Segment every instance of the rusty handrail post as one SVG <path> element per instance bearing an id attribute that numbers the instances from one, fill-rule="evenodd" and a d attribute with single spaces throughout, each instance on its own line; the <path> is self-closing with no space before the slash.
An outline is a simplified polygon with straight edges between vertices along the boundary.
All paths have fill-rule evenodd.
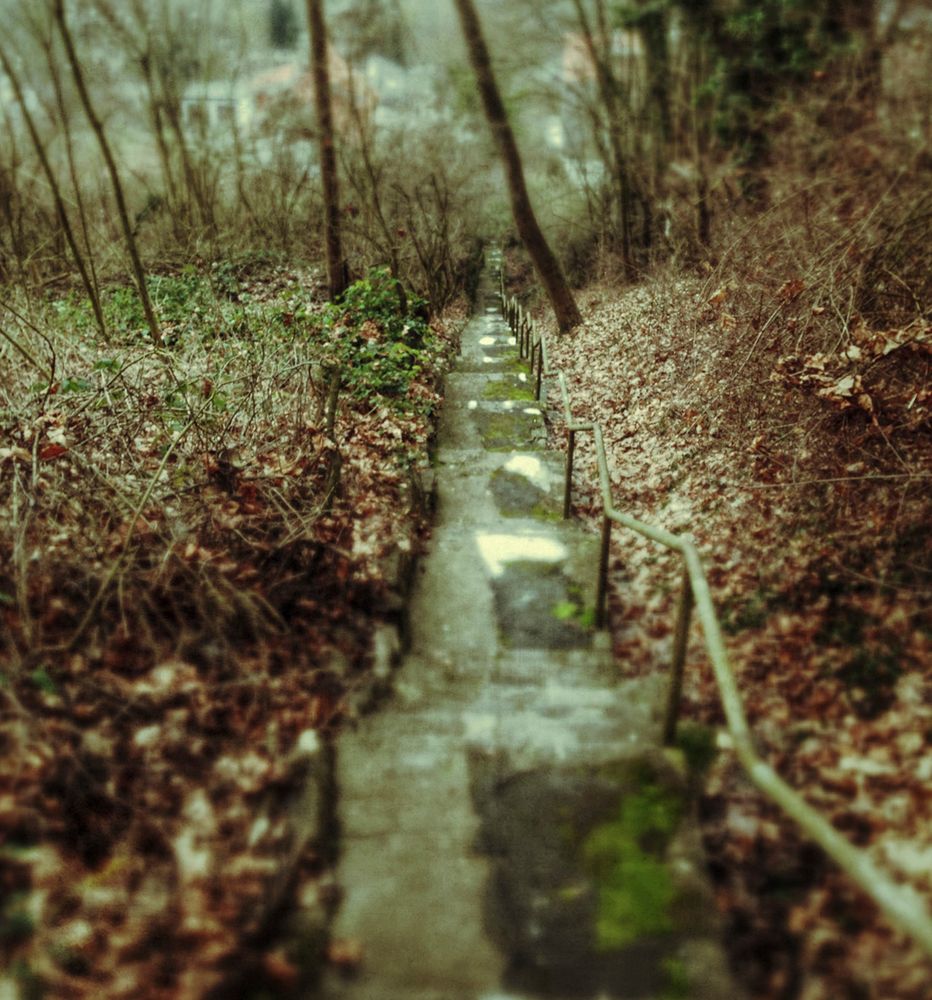
<path id="1" fill-rule="evenodd" d="M 595 616 L 595 624 L 598 629 L 605 627 L 607 615 L 607 582 L 611 535 L 611 526 L 612 522 L 607 512 L 603 512 L 601 535 L 600 560 L 598 574 Z"/>
<path id="2" fill-rule="evenodd" d="M 563 516 L 564 520 L 570 519 L 571 513 L 572 485 L 576 437 L 576 429 L 568 428 L 567 452 L 565 466 L 565 478 L 563 512 Z"/>
<path id="3" fill-rule="evenodd" d="M 688 569 L 684 564 L 682 583 L 678 601 L 676 622 L 673 645 L 670 685 L 662 733 L 663 744 L 668 747 L 674 744 L 681 700 L 688 636 L 694 601 L 692 587 Z"/>

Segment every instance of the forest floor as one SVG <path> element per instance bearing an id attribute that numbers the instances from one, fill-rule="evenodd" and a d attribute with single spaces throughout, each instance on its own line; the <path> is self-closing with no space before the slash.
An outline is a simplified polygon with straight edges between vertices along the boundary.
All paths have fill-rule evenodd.
<path id="1" fill-rule="evenodd" d="M 579 298 L 586 321 L 572 336 L 558 337 L 548 319 L 551 364 L 566 371 L 576 419 L 602 422 L 617 507 L 676 532 L 691 532 L 700 547 L 758 748 L 777 771 L 877 862 L 928 899 L 932 889 L 932 677 L 929 673 L 932 589 L 932 437 L 929 433 L 930 329 L 878 332 L 860 326 L 846 352 L 800 359 L 782 357 L 777 339 L 759 335 L 729 301 L 733 290 L 707 279 L 662 275 L 621 293 L 615 283 L 592 286 Z M 705 841 L 734 971 L 756 1000 L 925 1000 L 932 969 L 918 948 L 892 929 L 870 901 L 745 779 L 722 740 L 701 805 Z M 610 624 L 618 669 L 625 678 L 667 670 L 679 574 L 675 556 L 618 529 L 612 545 Z M 690 639 L 683 716 L 715 728 L 724 722 L 697 626 Z M 582 435 L 574 485 L 575 512 L 595 525 L 601 510 L 591 444 Z M 780 325 L 807 322 L 792 286 L 777 297 Z M 553 413 L 553 445 L 563 445 L 561 414 Z"/>
<path id="2" fill-rule="evenodd" d="M 394 315 L 395 295 L 378 275 L 360 285 L 351 308 L 327 314 L 319 274 L 247 261 L 164 275 L 151 282 L 167 340 L 163 350 L 145 342 L 134 294 L 118 287 L 106 292 L 107 338 L 96 333 L 88 308 L 62 291 L 22 306 L 14 327 L 31 356 L 0 389 L 0 957 L 12 995 L 72 997 L 200 997 L 242 978 L 251 963 L 278 989 L 298 974 L 279 953 L 243 949 L 243 942 L 262 938 L 293 833 L 282 804 L 302 780 L 302 765 L 349 715 L 371 679 L 380 624 L 398 620 L 406 568 L 428 529 L 421 484 L 438 405 L 440 380 L 455 346 L 456 314 L 431 326 Z M 300 860 L 295 893 L 314 888 L 314 852 Z M 334 395 L 334 372 L 349 351 L 362 360 Z M 417 335 L 417 352 L 403 342 Z"/>
<path id="3" fill-rule="evenodd" d="M 370 683 L 379 626 L 399 615 L 399 577 L 428 529 L 419 494 L 458 315 L 423 332 L 415 369 L 397 370 L 412 358 L 377 279 L 365 284 L 358 316 L 327 314 L 317 276 L 287 268 L 219 267 L 206 275 L 189 269 L 154 281 L 169 349 L 142 343 L 132 293 L 113 288 L 107 300 L 110 337 L 95 335 L 89 311 L 58 292 L 15 323 L 33 362 L 18 366 L 0 392 L 0 957 L 27 996 L 42 984 L 62 997 L 202 996 L 240 974 L 245 957 L 282 990 L 298 973 L 278 951 L 242 953 L 291 836 L 279 805 L 300 778 L 294 763 L 353 713 L 356 695 Z M 693 533 L 702 551 L 759 748 L 780 773 L 861 847 L 926 897 L 932 890 L 932 680 L 930 676 L 930 330 L 878 331 L 861 324 L 835 354 L 788 356 L 742 316 L 727 283 L 663 274 L 622 294 L 609 282 L 582 295 L 586 323 L 570 338 L 550 338 L 552 361 L 568 373 L 576 415 L 603 423 L 617 504 L 646 520 Z M 747 783 L 723 745 L 701 803 L 706 845 L 735 970 L 757 1000 L 925 1000 L 932 969 L 856 889 Z M 618 670 L 631 679 L 666 670 L 678 573 L 668 555 L 615 532 L 610 622 Z M 711 671 L 693 634 L 685 695 L 685 716 L 714 728 L 722 722 Z M 583 438 L 575 485 L 576 513 L 595 522 L 598 512 L 591 453 Z M 809 305 L 789 283 L 776 294 L 778 321 L 803 325 Z M 349 356 L 364 357 L 328 418 L 332 371 Z M 318 892 L 312 856 L 298 875 L 297 892 Z"/>

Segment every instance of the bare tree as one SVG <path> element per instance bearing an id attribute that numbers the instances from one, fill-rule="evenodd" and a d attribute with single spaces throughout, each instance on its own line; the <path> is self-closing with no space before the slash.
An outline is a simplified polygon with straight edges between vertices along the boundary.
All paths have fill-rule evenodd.
<path id="1" fill-rule="evenodd" d="M 345 291 L 347 281 L 342 248 L 339 190 L 335 149 L 328 56 L 328 47 L 324 7 L 324 0 L 307 0 L 307 12 L 310 35 L 311 62 L 318 127 L 319 157 L 324 199 L 325 229 L 325 243 L 330 297 L 335 300 Z"/>
<path id="2" fill-rule="evenodd" d="M 569 332 L 583 320 L 558 261 L 539 226 L 527 189 L 520 155 L 497 84 L 478 15 L 472 0 L 455 0 L 467 48 L 488 122 L 502 158 L 507 179 L 515 225 L 549 298 L 561 332 Z"/>
<path id="3" fill-rule="evenodd" d="M 147 11 L 134 4 L 133 9 L 138 27 L 143 29 L 138 36 L 108 0 L 97 0 L 96 6 L 113 31 L 119 42 L 126 47 L 132 61 L 138 69 L 146 89 L 148 112 L 153 134 L 160 159 L 167 198 L 167 206 L 177 229 L 177 219 L 182 210 L 182 202 L 178 192 L 165 123 L 164 99 L 159 95 L 156 77 L 158 57 L 154 50 L 153 33 L 146 19 Z"/>
<path id="4" fill-rule="evenodd" d="M 123 189 L 116 163 L 103 126 L 91 100 L 82 69 L 67 22 L 64 7 L 64 0 L 53 0 L 53 13 L 59 30 L 81 103 L 97 140 L 106 165 L 114 193 L 119 219 L 125 238 L 135 280 L 151 338 L 157 345 L 162 343 L 161 329 L 149 295 L 144 271 L 130 220 Z"/>
<path id="5" fill-rule="evenodd" d="M 95 261 L 94 248 L 91 238 L 91 229 L 82 185 L 80 181 L 70 114 L 66 101 L 51 33 L 42 33 L 41 41 L 55 95 L 55 109 L 47 111 L 54 122 L 56 113 L 63 132 L 71 187 L 78 212 L 78 216 L 90 279 L 98 304 L 101 296 Z"/>
<path id="6" fill-rule="evenodd" d="M 26 100 L 21 81 L 4 48 L 0 45 L 0 63 L 10 82 L 22 116 L 43 172 L 48 182 L 57 214 L 61 227 L 91 304 L 100 333 L 106 335 L 106 326 L 97 290 L 88 267 L 84 254 L 78 244 L 65 204 L 58 179 L 52 168 L 46 149 Z"/>
<path id="7" fill-rule="evenodd" d="M 616 188 L 619 233 L 621 242 L 622 258 L 626 277 L 632 277 L 634 270 L 632 250 L 631 223 L 632 194 L 629 168 L 623 145 L 622 134 L 623 104 L 618 81 L 614 78 L 609 63 L 610 43 L 604 4 L 599 4 L 597 8 L 602 45 L 601 51 L 597 44 L 591 23 L 581 0 L 573 0 L 585 46 L 594 69 L 599 92 L 607 120 L 607 131 L 611 154 L 610 160 L 613 182 Z"/>
<path id="8" fill-rule="evenodd" d="M 207 156 L 197 156 L 182 121 L 181 100 L 178 84 L 191 30 L 175 20 L 176 9 L 164 3 L 160 7 L 138 0 L 125 0 L 117 6 L 108 0 L 95 0 L 95 5 L 128 53 L 146 88 L 149 117 L 162 165 L 176 237 L 179 217 L 195 218 L 211 238 L 217 235 L 214 183 Z M 170 143 L 172 139 L 180 161 L 181 179 L 175 178 Z"/>

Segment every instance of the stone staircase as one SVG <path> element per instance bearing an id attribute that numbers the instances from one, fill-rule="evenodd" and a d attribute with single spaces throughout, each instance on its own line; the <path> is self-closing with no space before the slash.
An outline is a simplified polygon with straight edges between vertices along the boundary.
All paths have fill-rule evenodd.
<path id="1" fill-rule="evenodd" d="M 655 683 L 622 681 L 614 673 L 606 636 L 592 629 L 598 539 L 561 518 L 563 456 L 547 450 L 544 418 L 501 312 L 497 291 L 499 261 L 492 258 L 480 286 L 477 311 L 464 331 L 461 358 L 448 380 L 436 469 L 438 512 L 429 556 L 422 564 L 410 611 L 411 649 L 396 675 L 391 700 L 339 740 L 337 766 L 341 903 L 332 934 L 362 956 L 348 971 L 330 970 L 319 994 L 331 1000 L 501 1000 L 544 997 L 732 1000 L 737 994 L 727 975 L 692 811 L 695 785 L 680 755 L 659 749 L 658 718 L 663 692 Z"/>

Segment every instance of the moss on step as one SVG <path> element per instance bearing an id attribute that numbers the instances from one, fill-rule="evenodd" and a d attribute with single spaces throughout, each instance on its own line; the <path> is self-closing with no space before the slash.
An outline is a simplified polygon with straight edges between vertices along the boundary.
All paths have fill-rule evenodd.
<path id="1" fill-rule="evenodd" d="M 515 354 L 513 347 L 507 354 L 495 358 L 491 361 L 481 361 L 477 370 L 493 374 L 508 374 L 516 376 L 523 373 L 530 379 L 530 372 L 529 365 Z"/>
<path id="2" fill-rule="evenodd" d="M 583 606 L 578 584 L 567 576 L 560 564 L 533 560 L 516 560 L 506 563 L 502 573 L 493 580 L 494 606 L 499 629 L 498 635 L 503 648 L 570 649 L 588 647 L 592 640 L 592 631 L 575 612 Z M 572 607 L 574 614 L 555 614 L 556 610 L 564 611 Z"/>
<path id="3" fill-rule="evenodd" d="M 541 417 L 536 414 L 525 414 L 519 411 L 492 412 L 477 410 L 474 414 L 485 448 L 491 451 L 531 450 L 544 443 L 545 437 Z"/>
<path id="4" fill-rule="evenodd" d="M 551 608 L 551 615 L 561 621 L 571 621 L 585 628 L 593 628 L 595 621 L 595 608 L 588 608 L 574 600 L 566 600 L 558 603 Z"/>
<path id="5" fill-rule="evenodd" d="M 483 373 L 489 375 L 496 374 L 515 375 L 523 374 L 530 379 L 530 371 L 528 363 L 519 358 L 514 348 L 510 348 L 508 353 L 503 356 L 486 355 L 484 358 L 466 357 L 460 359 L 455 368 L 461 373 Z"/>
<path id="6" fill-rule="evenodd" d="M 491 489 L 499 510 L 505 517 L 529 517 L 543 521 L 562 521 L 562 510 L 557 500 L 530 480 L 527 476 L 504 469 L 498 469 L 491 476 Z"/>
<path id="7" fill-rule="evenodd" d="M 576 581 L 568 581 L 565 598 L 552 606 L 550 612 L 553 617 L 561 621 L 571 622 L 585 629 L 593 629 L 595 618 L 595 608 L 586 606 L 583 589 Z"/>
<path id="8" fill-rule="evenodd" d="M 665 862 L 665 852 L 683 817 L 684 803 L 682 795 L 659 781 L 651 780 L 623 797 L 618 817 L 592 828 L 582 846 L 583 857 L 594 878 L 597 890 L 596 942 L 599 949 L 608 951 L 625 947 L 644 935 L 668 933 L 676 929 L 672 910 L 677 898 L 677 889 Z"/>
<path id="9" fill-rule="evenodd" d="M 529 384 L 515 379 L 503 378 L 488 381 L 483 391 L 483 399 L 490 401 L 518 401 L 535 402 L 534 392 Z"/>

